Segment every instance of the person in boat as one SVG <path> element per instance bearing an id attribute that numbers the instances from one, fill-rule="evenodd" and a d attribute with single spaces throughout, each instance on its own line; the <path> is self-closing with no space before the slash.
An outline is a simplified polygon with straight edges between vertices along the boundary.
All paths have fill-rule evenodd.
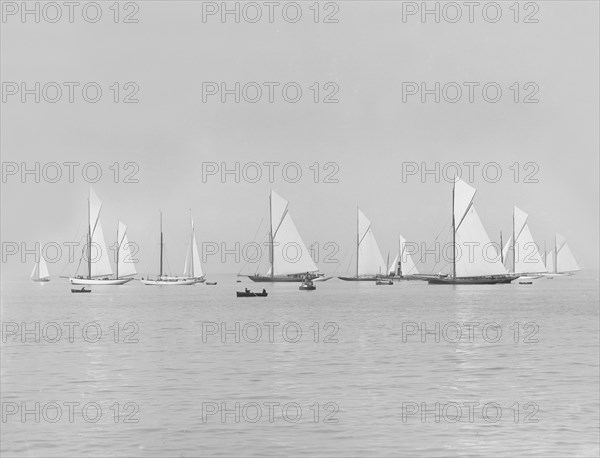
<path id="1" fill-rule="evenodd" d="M 250 293 L 250 290 L 247 288 L 245 288 L 245 292 L 248 293 Z"/>
<path id="2" fill-rule="evenodd" d="M 266 294 L 266 290 L 264 287 L 262 290 L 263 295 L 264 294 Z"/>

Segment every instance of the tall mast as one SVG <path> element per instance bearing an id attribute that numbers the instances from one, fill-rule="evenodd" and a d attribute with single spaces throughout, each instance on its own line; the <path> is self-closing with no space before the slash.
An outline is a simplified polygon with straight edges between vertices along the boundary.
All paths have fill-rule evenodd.
<path id="1" fill-rule="evenodd" d="M 453 276 L 455 279 L 456 275 L 456 254 L 455 231 L 455 211 L 454 207 L 455 201 L 455 188 L 456 178 L 453 184 L 452 199 L 452 232 L 453 254 L 453 258 L 452 262 L 453 266 Z"/>
<path id="2" fill-rule="evenodd" d="M 557 257 L 558 253 L 556 239 L 556 235 L 555 233 L 554 244 L 554 254 L 553 265 L 553 269 L 555 273 L 558 273 L 557 266 Z"/>
<path id="3" fill-rule="evenodd" d="M 504 260 L 503 245 L 503 240 L 502 231 L 500 231 L 500 252 L 501 260 L 502 264 L 504 264 Z"/>
<path id="4" fill-rule="evenodd" d="M 91 205 L 90 199 L 90 195 L 88 195 L 88 250 L 87 248 L 88 254 L 88 279 L 91 279 L 91 245 L 92 241 L 91 222 L 90 220 L 91 214 L 90 204 Z M 91 186 L 90 188 L 90 193 L 91 191 Z"/>
<path id="5" fill-rule="evenodd" d="M 190 270 L 191 275 L 192 279 L 195 276 L 194 271 L 194 262 L 193 257 L 194 253 L 193 249 L 194 235 L 194 227 L 191 209 L 189 209 L 190 215 L 191 232 L 190 247 Z"/>
<path id="6" fill-rule="evenodd" d="M 389 265 L 389 251 L 388 251 L 386 263 L 386 270 L 390 267 L 388 267 Z M 387 276 L 389 276 L 390 272 L 389 271 L 384 274 Z"/>
<path id="7" fill-rule="evenodd" d="M 160 212 L 160 260 L 159 273 L 159 277 L 163 277 L 163 240 L 162 219 L 162 212 Z"/>
<path id="8" fill-rule="evenodd" d="M 515 244 L 516 240 L 515 239 L 515 225 L 514 208 L 513 210 L 513 217 L 512 238 L 512 272 L 515 273 L 516 255 L 515 248 Z"/>
<path id="9" fill-rule="evenodd" d="M 544 266 L 548 265 L 547 264 L 547 251 L 546 242 L 544 239 Z"/>
<path id="10" fill-rule="evenodd" d="M 357 208 L 357 248 L 356 267 L 356 276 L 358 279 L 359 273 L 359 246 L 360 242 L 359 225 L 359 216 L 358 211 L 359 213 L 358 205 Z"/>
<path id="11" fill-rule="evenodd" d="M 116 258 L 116 279 L 120 278 L 119 277 L 118 271 L 119 261 L 119 252 L 120 246 L 119 233 L 119 229 L 118 231 L 119 224 L 117 224 L 117 239 Z"/>
<path id="12" fill-rule="evenodd" d="M 397 273 L 401 278 L 402 276 L 402 260 L 403 252 L 401 244 L 401 240 L 399 237 L 399 257 L 397 269 Z"/>
<path id="13" fill-rule="evenodd" d="M 269 229 L 269 251 L 270 259 L 271 273 L 270 275 L 272 279 L 274 276 L 274 249 L 273 245 L 274 241 L 273 239 L 272 224 L 272 190 L 269 199 L 269 222 L 270 220 Z"/>

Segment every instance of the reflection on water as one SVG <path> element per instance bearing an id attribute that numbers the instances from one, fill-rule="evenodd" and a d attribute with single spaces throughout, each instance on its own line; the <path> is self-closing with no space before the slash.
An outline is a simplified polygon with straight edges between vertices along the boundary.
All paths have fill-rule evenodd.
<path id="1" fill-rule="evenodd" d="M 57 280 L 43 286 L 22 282 L 3 285 L 2 401 L 3 405 L 2 454 L 9 456 L 312 456 L 469 456 L 487 454 L 498 456 L 598 456 L 598 279 L 583 275 L 570 278 L 540 279 L 532 285 L 466 286 L 430 286 L 421 282 L 403 282 L 390 287 L 333 280 L 318 284 L 317 292 L 300 292 L 295 284 L 269 284 L 269 298 L 235 299 L 235 277 L 218 277 L 218 286 L 146 287 L 134 283 L 121 287 L 96 288 L 90 295 L 71 295 L 67 284 Z M 13 406 L 32 408 L 35 403 L 77 403 L 71 423 L 66 407 L 60 420 L 50 423 L 51 410 L 41 411 L 38 424 L 34 414 L 8 414 Z M 494 422 L 481 408 L 490 403 L 502 407 L 501 418 Z M 54 335 L 47 323 L 57 323 L 64 335 L 51 344 Z M 34 331 L 21 343 L 21 322 Z M 40 322 L 40 343 L 35 342 L 34 322 Z M 94 321 L 103 331 L 97 341 L 96 327 L 81 328 Z M 69 342 L 68 324 L 74 325 L 73 342 Z M 459 419 L 449 404 L 462 406 Z M 229 410 L 222 419 L 221 402 Z M 87 421 L 80 410 L 87 404 Z M 100 417 L 92 423 L 98 405 Z M 474 406 L 470 422 L 468 405 Z"/>

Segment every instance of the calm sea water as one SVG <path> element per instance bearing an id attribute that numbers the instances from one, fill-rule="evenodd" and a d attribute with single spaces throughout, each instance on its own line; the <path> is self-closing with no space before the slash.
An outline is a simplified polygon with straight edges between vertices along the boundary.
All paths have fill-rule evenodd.
<path id="1" fill-rule="evenodd" d="M 97 288 L 90 294 L 71 294 L 66 280 L 56 279 L 44 286 L 27 282 L 5 282 L 2 294 L 2 455 L 31 457 L 102 456 L 476 456 L 599 456 L 599 286 L 597 274 L 583 273 L 575 277 L 537 280 L 531 285 L 467 286 L 436 286 L 410 281 L 388 286 L 332 280 L 318 284 L 315 292 L 299 292 L 297 284 L 236 283 L 235 276 L 218 276 L 218 286 L 152 287 L 133 282 L 125 286 Z M 267 287 L 268 298 L 236 299 L 235 289 Z M 431 333 L 421 335 L 422 322 Z"/>

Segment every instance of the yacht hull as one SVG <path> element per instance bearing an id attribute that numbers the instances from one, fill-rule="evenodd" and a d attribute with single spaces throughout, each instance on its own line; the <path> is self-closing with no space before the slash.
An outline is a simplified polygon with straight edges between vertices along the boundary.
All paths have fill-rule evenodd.
<path id="1" fill-rule="evenodd" d="M 487 285 L 492 284 L 508 284 L 520 277 L 517 275 L 499 275 L 497 276 L 488 276 L 466 277 L 450 277 L 452 276 L 433 278 L 428 278 L 427 280 L 429 284 L 434 284 L 438 285 L 441 284 L 464 285 L 476 285 L 483 284 Z"/>
<path id="2" fill-rule="evenodd" d="M 192 278 L 185 278 L 179 279 L 171 278 L 171 279 L 139 280 L 145 285 L 150 285 L 173 286 L 179 286 L 192 285 L 197 283 L 201 283 L 205 281 L 204 279 Z"/>
<path id="3" fill-rule="evenodd" d="M 75 285 L 93 285 L 97 286 L 106 285 L 110 286 L 111 285 L 122 285 L 134 279 L 132 278 L 108 279 L 96 279 L 78 278 L 74 278 L 70 277 L 69 280 L 70 284 Z"/>

